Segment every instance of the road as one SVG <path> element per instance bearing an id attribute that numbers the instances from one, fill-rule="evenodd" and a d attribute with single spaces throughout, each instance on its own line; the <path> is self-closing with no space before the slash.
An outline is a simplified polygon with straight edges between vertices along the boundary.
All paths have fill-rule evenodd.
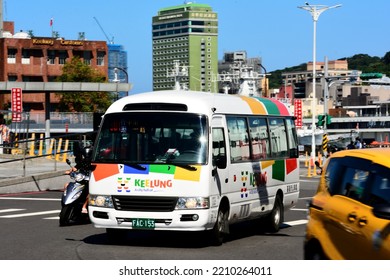
<path id="1" fill-rule="evenodd" d="M 303 260 L 303 243 L 306 220 L 306 202 L 314 193 L 319 178 L 302 178 L 301 185 L 300 201 L 295 209 L 285 213 L 285 223 L 280 231 L 275 234 L 264 233 L 259 228 L 259 224 L 252 222 L 232 226 L 230 239 L 221 246 L 216 247 L 209 244 L 202 234 L 196 233 L 183 233 L 152 231 L 144 232 L 130 232 L 126 241 L 122 244 L 109 244 L 104 230 L 95 228 L 90 224 L 76 225 L 65 227 L 58 227 L 58 214 L 60 210 L 60 198 L 62 193 L 58 191 L 52 191 L 5 195 L 0 195 L 0 225 L 1 231 L 0 246 L 2 253 L 0 259 L 5 260 L 76 260 L 80 259 L 89 260 L 163 260 L 167 259 L 206 260 Z"/>

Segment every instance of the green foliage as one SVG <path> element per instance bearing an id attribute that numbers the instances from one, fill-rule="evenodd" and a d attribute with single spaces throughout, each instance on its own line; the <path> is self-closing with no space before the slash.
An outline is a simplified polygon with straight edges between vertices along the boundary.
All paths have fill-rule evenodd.
<path id="1" fill-rule="evenodd" d="M 71 112 L 104 112 L 109 107 L 113 100 L 113 94 L 106 92 L 65 92 L 57 95 L 61 96 L 58 108 L 60 111 Z M 77 57 L 73 57 L 70 62 L 64 63 L 62 75 L 57 78 L 57 82 L 86 82 L 103 83 L 106 79 L 105 75 L 85 64 Z"/>
<path id="2" fill-rule="evenodd" d="M 367 54 L 357 54 L 351 57 L 340 58 L 337 60 L 348 60 L 348 68 L 352 70 L 359 70 L 363 73 L 382 73 L 389 77 L 390 77 L 390 52 L 387 52 L 382 58 L 375 56 L 372 57 Z M 282 73 L 289 72 L 302 71 L 306 71 L 306 63 L 298 66 L 283 68 L 285 69 L 270 72 L 269 81 L 270 88 L 279 88 L 283 86 Z"/>

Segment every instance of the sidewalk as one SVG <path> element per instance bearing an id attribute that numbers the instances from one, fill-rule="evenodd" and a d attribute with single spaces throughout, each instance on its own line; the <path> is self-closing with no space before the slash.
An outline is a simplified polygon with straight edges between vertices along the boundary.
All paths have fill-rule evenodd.
<path id="1" fill-rule="evenodd" d="M 69 176 L 64 174 L 70 167 L 65 162 L 57 161 L 43 157 L 23 160 L 22 155 L 14 155 L 0 154 L 0 194 L 11 193 L 16 193 L 32 191 L 55 190 L 63 189 L 65 182 L 69 181 Z M 17 161 L 8 162 L 6 161 L 21 159 Z M 72 163 L 74 159 L 70 159 Z"/>
<path id="2" fill-rule="evenodd" d="M 39 174 L 43 173 L 61 171 L 69 169 L 69 167 L 66 162 L 58 161 L 44 157 L 23 160 L 23 157 L 20 155 L 8 155 L 4 154 L 0 156 L 0 180 L 6 178 L 12 178 L 17 177 L 30 176 Z M 7 161 L 16 160 L 18 159 L 18 161 L 7 162 Z"/>

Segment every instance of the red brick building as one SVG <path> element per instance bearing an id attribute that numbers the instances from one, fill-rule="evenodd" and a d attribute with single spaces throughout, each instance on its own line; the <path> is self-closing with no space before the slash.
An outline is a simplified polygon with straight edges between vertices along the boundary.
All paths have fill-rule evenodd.
<path id="1" fill-rule="evenodd" d="M 62 68 L 65 62 L 69 61 L 76 56 L 82 59 L 84 63 L 99 71 L 107 77 L 108 75 L 108 49 L 106 41 L 68 40 L 62 38 L 40 37 L 30 37 L 28 33 L 24 32 L 14 32 L 14 22 L 4 22 L 4 31 L 3 36 L 0 40 L 0 81 L 33 82 L 54 82 L 58 76 L 62 75 Z M 40 111 L 45 109 L 45 93 L 27 93 L 23 95 L 23 105 L 24 111 Z M 2 94 L 0 96 L 0 110 L 7 109 L 11 101 L 11 93 Z M 50 98 L 52 111 L 58 101 L 58 97 L 52 92 Z"/>

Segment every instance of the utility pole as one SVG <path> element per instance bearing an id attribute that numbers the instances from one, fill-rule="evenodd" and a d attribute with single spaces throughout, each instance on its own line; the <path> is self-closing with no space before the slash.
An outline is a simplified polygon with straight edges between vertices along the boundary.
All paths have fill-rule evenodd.
<path id="1" fill-rule="evenodd" d="M 329 7 L 324 5 L 311 5 L 307 2 L 305 2 L 305 6 L 301 6 L 297 7 L 304 10 L 309 11 L 312 17 L 313 21 L 313 65 L 312 78 L 313 80 L 312 85 L 313 89 L 312 110 L 312 141 L 311 156 L 314 163 L 315 159 L 315 129 L 316 125 L 315 120 L 315 110 L 316 106 L 315 102 L 316 94 L 316 33 L 317 23 L 318 19 L 322 12 L 332 8 L 336 8 L 341 6 L 341 4 Z"/>

